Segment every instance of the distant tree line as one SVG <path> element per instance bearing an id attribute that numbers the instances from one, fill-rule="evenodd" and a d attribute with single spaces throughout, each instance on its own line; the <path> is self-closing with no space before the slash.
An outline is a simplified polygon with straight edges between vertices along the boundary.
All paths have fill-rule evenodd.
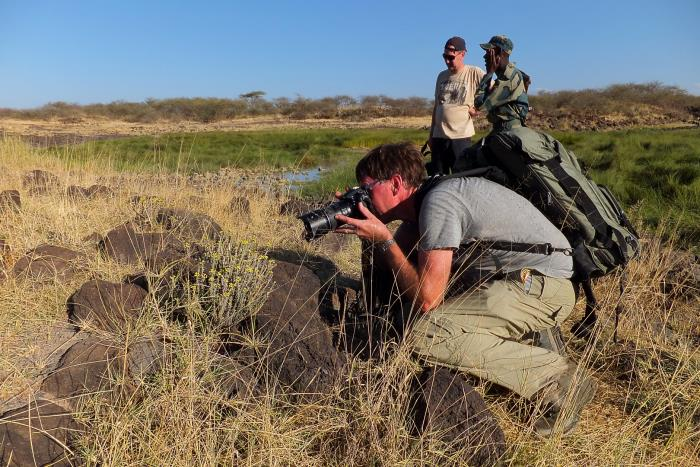
<path id="1" fill-rule="evenodd" d="M 53 102 L 38 108 L 23 110 L 0 108 L 0 117 L 7 117 L 31 119 L 66 119 L 92 117 L 126 120 L 132 122 L 185 121 L 212 122 L 231 119 L 267 115 L 281 115 L 293 119 L 330 119 L 363 120 L 382 117 L 399 117 L 430 116 L 434 100 L 422 97 L 394 98 L 382 95 L 355 97 L 344 95 L 314 99 L 302 97 L 265 99 L 265 91 L 251 91 L 233 99 L 215 98 L 190 98 L 148 99 L 143 102 L 116 101 L 111 103 L 81 105 L 63 102 Z M 655 82 L 643 84 L 616 84 L 603 89 L 590 89 L 569 91 L 543 92 L 530 96 L 532 107 L 546 114 L 567 111 L 619 112 L 626 113 L 640 111 L 639 105 L 652 106 L 666 113 L 674 113 L 681 117 L 691 115 L 700 116 L 700 96 L 694 96 L 680 88 Z"/>

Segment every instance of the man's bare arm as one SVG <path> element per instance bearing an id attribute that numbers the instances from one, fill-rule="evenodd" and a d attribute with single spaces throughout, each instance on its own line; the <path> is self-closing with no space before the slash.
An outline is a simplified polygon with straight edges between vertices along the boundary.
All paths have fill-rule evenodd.
<path id="1" fill-rule="evenodd" d="M 391 269 L 396 276 L 400 290 L 424 312 L 431 310 L 440 304 L 444 296 L 449 278 L 453 253 L 451 249 L 419 251 L 417 267 L 410 263 L 404 252 L 397 244 L 393 243 L 383 254 L 384 264 Z M 340 233 L 356 234 L 360 238 L 374 242 L 383 242 L 393 238 L 390 230 L 361 203 L 357 206 L 365 219 L 357 219 L 339 215 L 335 217 L 347 224 L 335 230 Z"/>

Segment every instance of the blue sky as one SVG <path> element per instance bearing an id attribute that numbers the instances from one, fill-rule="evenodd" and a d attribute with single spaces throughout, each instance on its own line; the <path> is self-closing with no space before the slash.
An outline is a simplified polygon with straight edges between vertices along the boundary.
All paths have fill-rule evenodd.
<path id="1" fill-rule="evenodd" d="M 440 55 L 446 38 L 460 34 L 468 43 L 467 63 L 483 66 L 482 53 L 477 44 L 496 34 L 507 34 L 515 44 L 512 59 L 533 77 L 532 91 L 605 87 L 612 83 L 662 81 L 700 95 L 700 0 L 632 1 L 456 1 L 443 3 L 412 0 L 368 1 L 210 1 L 0 0 L 0 107 L 25 108 L 39 106 L 52 101 L 87 103 L 186 96 L 230 97 L 254 90 L 266 91 L 266 98 L 303 96 L 313 98 L 345 94 L 355 96 L 384 94 L 393 97 L 432 96 L 435 76 L 445 66 Z"/>

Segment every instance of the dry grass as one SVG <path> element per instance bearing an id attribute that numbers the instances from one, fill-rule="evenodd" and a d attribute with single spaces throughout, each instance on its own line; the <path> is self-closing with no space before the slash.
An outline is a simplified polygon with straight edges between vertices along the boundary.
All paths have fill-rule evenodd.
<path id="1" fill-rule="evenodd" d="M 165 321 L 155 305 L 135 333 L 145 335 L 165 330 L 176 358 L 156 377 L 141 380 L 134 391 L 117 392 L 108 401 L 97 395 L 83 403 L 79 417 L 90 428 L 80 439 L 78 449 L 90 465 L 371 465 L 458 464 L 465 457 L 441 444 L 435 436 L 412 438 L 404 422 L 408 383 L 415 367 L 404 348 L 383 364 L 355 364 L 348 379 L 339 382 L 335 391 L 314 402 L 300 402 L 269 388 L 258 401 L 246 396 L 228 399 L 218 381 L 216 356 L 210 352 L 215 336 Z M 660 230 L 645 233 L 644 257 L 628 269 L 628 288 L 622 300 L 626 311 L 620 320 L 620 343 L 612 342 L 612 321 L 618 297 L 616 277 L 608 278 L 596 286 L 601 305 L 601 329 L 590 346 L 572 339 L 568 344 L 583 370 L 592 372 L 599 385 L 598 396 L 584 412 L 581 424 L 571 437 L 538 440 L 516 415 L 517 403 L 483 384 L 477 385 L 506 432 L 509 447 L 505 465 L 697 465 L 700 461 L 700 325 L 698 297 L 690 299 L 661 293 L 659 284 L 671 267 L 671 246 L 658 240 L 668 234 Z M 13 139 L 0 140 L 0 189 L 21 189 L 23 206 L 21 213 L 3 213 L 0 235 L 12 246 L 10 265 L 26 251 L 46 241 L 86 252 L 89 268 L 70 283 L 35 287 L 11 278 L 0 286 L 0 401 L 29 388 L 47 360 L 45 340 L 55 324 L 65 322 L 65 299 L 84 281 L 94 276 L 116 281 L 136 270 L 107 260 L 96 254 L 82 239 L 93 232 L 102 234 L 136 214 L 128 199 L 136 193 L 158 196 L 168 206 L 188 208 L 211 215 L 234 239 L 250 241 L 264 249 L 281 248 L 318 253 L 301 239 L 297 220 L 277 215 L 278 197 L 254 186 L 254 177 L 246 188 L 251 202 L 251 219 L 243 220 L 225 210 L 232 194 L 231 184 L 221 181 L 192 184 L 188 179 L 164 173 L 145 177 L 116 173 L 108 166 L 80 166 L 44 155 Z M 64 184 L 104 183 L 115 188 L 115 198 L 73 202 L 57 192 L 31 198 L 21 188 L 21 174 L 36 167 L 56 173 Z M 334 259 L 345 275 L 358 273 L 359 245 L 354 243 Z"/>

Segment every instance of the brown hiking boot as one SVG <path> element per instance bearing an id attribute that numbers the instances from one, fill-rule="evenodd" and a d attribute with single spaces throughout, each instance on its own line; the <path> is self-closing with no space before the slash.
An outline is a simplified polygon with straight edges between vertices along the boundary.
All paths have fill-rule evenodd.
<path id="1" fill-rule="evenodd" d="M 578 423 L 582 409 L 593 399 L 596 389 L 596 384 L 590 377 L 576 373 L 576 367 L 572 367 L 557 380 L 541 391 L 541 403 L 544 410 L 534 424 L 534 429 L 537 434 L 543 437 L 549 437 L 555 435 L 565 435 L 574 429 Z"/>

